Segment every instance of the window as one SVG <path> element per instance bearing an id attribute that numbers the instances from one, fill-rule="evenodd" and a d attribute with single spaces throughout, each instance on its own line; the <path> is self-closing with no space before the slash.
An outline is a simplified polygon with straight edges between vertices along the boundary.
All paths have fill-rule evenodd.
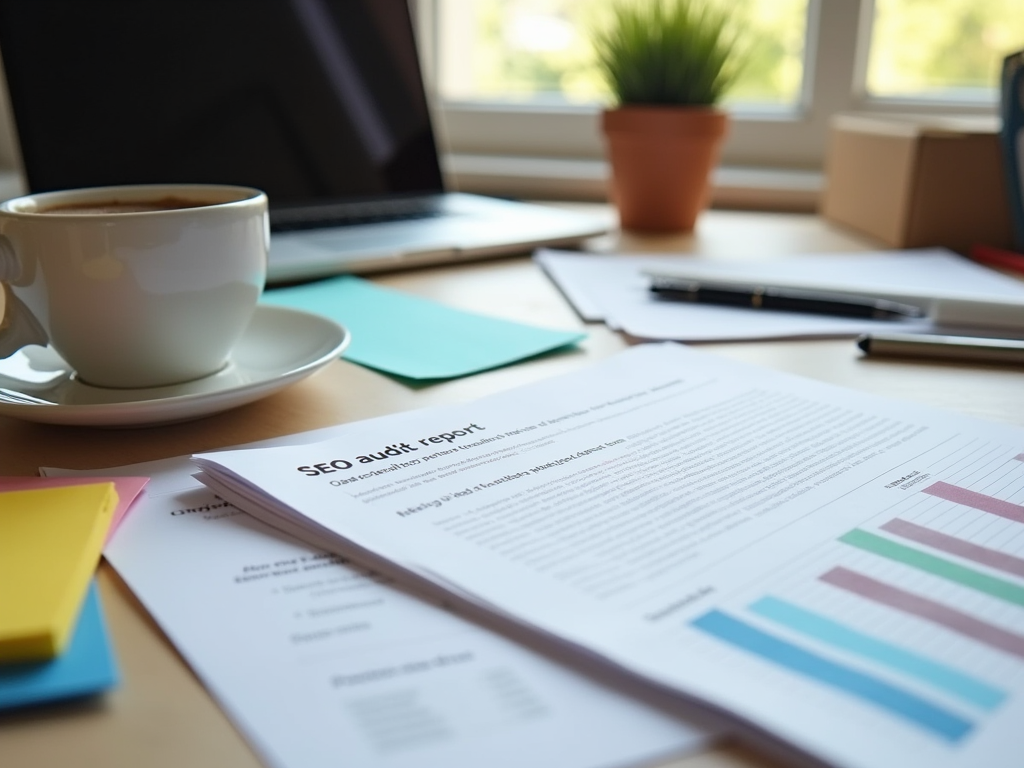
<path id="1" fill-rule="evenodd" d="M 603 24 L 611 3 L 606 0 L 439 0 L 438 11 L 437 91 L 447 103 L 482 102 L 563 106 L 573 104 L 595 105 L 607 100 L 607 92 L 593 63 L 587 31 Z M 799 102 L 805 34 L 807 0 L 731 0 L 728 4 L 728 15 L 744 17 L 754 33 L 745 47 L 749 62 L 729 96 L 731 106 L 793 109 Z"/>
<path id="2" fill-rule="evenodd" d="M 970 104 L 996 104 L 997 86 L 1003 56 L 1024 47 L 1024 15 L 1017 0 L 945 0 L 929 2 L 918 0 L 875 0 L 870 49 L 866 70 L 865 91 L 875 98 Z"/>
<path id="3" fill-rule="evenodd" d="M 831 116 L 837 112 L 995 114 L 997 73 L 1003 56 L 1024 46 L 1024 15 L 1011 8 L 1020 0 L 732 0 L 727 7 L 746 18 L 751 32 L 748 70 L 724 104 L 735 115 L 723 156 L 725 171 L 747 168 L 747 180 L 769 172 L 784 185 L 796 179 L 810 194 L 818 189 Z M 442 143 L 451 154 L 451 167 L 462 180 L 483 179 L 499 187 L 502 171 L 542 177 L 545 158 L 563 182 L 575 172 L 593 181 L 592 192 L 603 187 L 602 145 L 597 120 L 605 93 L 588 57 L 585 29 L 598 22 L 608 0 L 418 0 L 427 45 L 427 70 L 439 111 Z M 534 194 L 557 190 L 557 180 L 548 179 Z"/>

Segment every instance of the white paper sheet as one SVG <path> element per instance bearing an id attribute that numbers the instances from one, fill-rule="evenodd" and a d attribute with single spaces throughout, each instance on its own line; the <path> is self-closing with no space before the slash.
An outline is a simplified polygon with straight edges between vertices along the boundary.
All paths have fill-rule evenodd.
<path id="1" fill-rule="evenodd" d="M 1024 298 L 1024 284 L 941 249 L 881 252 L 852 255 L 804 256 L 769 263 L 710 261 L 693 257 L 609 256 L 591 255 L 542 249 L 534 257 L 585 321 L 604 321 L 612 328 L 642 339 L 699 342 L 751 339 L 855 336 L 862 333 L 889 331 L 921 332 L 936 330 L 930 320 L 878 321 L 778 311 L 758 311 L 720 306 L 660 301 L 650 295 L 644 270 L 657 270 L 672 266 L 685 267 L 688 273 L 733 274 L 738 277 L 754 274 L 778 280 L 825 281 L 829 285 L 846 283 L 878 288 L 879 294 L 908 287 L 922 291 L 967 293 L 998 298 Z"/>
<path id="2" fill-rule="evenodd" d="M 250 498 L 245 507 L 257 515 L 304 523 L 338 549 L 388 558 L 406 579 L 426 580 L 473 607 L 498 612 L 657 685 L 706 701 L 830 764 L 859 768 L 902 766 L 1018 768 L 1024 749 L 1024 465 L 1024 430 L 853 392 L 670 345 L 637 346 L 589 369 L 437 413 L 411 413 L 383 428 L 350 432 L 340 439 L 298 448 L 206 454 L 195 458 L 215 483 Z"/>
<path id="3" fill-rule="evenodd" d="M 140 501 L 104 553 L 266 763 L 281 768 L 356 766 L 363 768 L 476 768 L 480 766 L 533 766 L 593 768 L 642 764 L 707 745 L 709 736 L 555 664 L 503 638 L 390 586 L 388 580 L 304 545 L 230 507 L 189 475 L 196 470 L 186 457 L 107 470 L 119 474 L 152 476 L 147 497 Z M 47 474 L 84 474 L 50 469 Z"/>

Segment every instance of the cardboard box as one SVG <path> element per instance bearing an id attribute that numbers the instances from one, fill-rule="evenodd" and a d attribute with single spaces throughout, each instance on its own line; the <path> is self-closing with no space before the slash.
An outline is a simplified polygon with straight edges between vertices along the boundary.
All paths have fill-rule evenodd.
<path id="1" fill-rule="evenodd" d="M 824 218 L 880 240 L 883 245 L 896 248 L 943 246 L 963 253 L 976 244 L 1012 248 L 1012 231 L 998 135 L 999 120 L 984 118 L 917 119 L 902 117 L 867 117 L 844 114 L 833 119 L 826 165 L 826 182 L 821 211 Z"/>

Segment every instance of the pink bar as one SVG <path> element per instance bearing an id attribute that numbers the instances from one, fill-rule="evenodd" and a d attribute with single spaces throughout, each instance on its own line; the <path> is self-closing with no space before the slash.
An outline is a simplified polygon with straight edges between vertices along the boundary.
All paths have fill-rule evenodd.
<path id="1" fill-rule="evenodd" d="M 1024 559 L 993 549 L 972 543 L 908 521 L 897 518 L 882 525 L 881 529 L 898 536 L 933 548 L 951 554 L 1015 575 L 1024 577 Z"/>
<path id="2" fill-rule="evenodd" d="M 821 581 L 881 604 L 934 623 L 977 641 L 1020 658 L 1024 658 L 1024 636 L 1004 629 L 932 600 L 895 587 L 867 576 L 842 567 L 837 567 L 819 577 Z"/>
<path id="3" fill-rule="evenodd" d="M 1024 462 L 1024 453 L 1021 453 L 1012 458 L 1019 461 Z"/>
<path id="4" fill-rule="evenodd" d="M 1024 522 L 1024 506 L 1015 504 L 1005 501 L 958 486 L 939 481 L 924 489 L 923 492 L 937 497 L 1018 522 Z"/>

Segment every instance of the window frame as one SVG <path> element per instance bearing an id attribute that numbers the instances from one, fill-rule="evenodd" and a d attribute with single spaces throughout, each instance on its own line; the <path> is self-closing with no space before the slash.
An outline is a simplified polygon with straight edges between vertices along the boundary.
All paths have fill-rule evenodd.
<path id="1" fill-rule="evenodd" d="M 838 113 L 933 115 L 995 115 L 996 105 L 961 102 L 940 102 L 872 98 L 867 92 L 865 82 L 875 0 L 808 0 L 803 85 L 796 108 L 776 113 L 733 110 L 729 134 L 721 152 L 723 167 L 820 172 L 824 165 L 831 119 Z M 517 158 L 602 161 L 604 153 L 599 126 L 600 106 L 541 106 L 494 103 L 446 102 L 438 95 L 436 80 L 438 0 L 415 0 L 422 47 L 425 78 L 435 109 L 439 146 L 457 166 L 459 159 L 474 158 L 478 166 L 484 157 Z"/>

